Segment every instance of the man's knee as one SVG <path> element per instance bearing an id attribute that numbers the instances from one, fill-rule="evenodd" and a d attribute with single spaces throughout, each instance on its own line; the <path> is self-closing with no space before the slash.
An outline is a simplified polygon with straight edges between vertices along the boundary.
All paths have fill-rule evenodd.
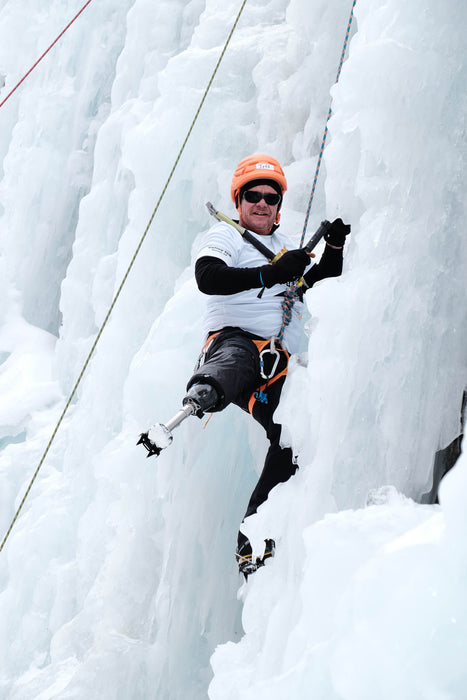
<path id="1" fill-rule="evenodd" d="M 213 381 L 209 376 L 198 375 L 193 377 L 187 385 L 187 392 L 183 400 L 182 404 L 192 403 L 195 407 L 197 412 L 201 415 L 207 412 L 216 412 L 222 410 L 225 406 L 225 396 L 222 388 L 216 380 Z"/>
<path id="2" fill-rule="evenodd" d="M 196 383 L 211 384 L 219 395 L 213 411 L 221 411 L 231 403 L 237 403 L 244 394 L 253 391 L 257 385 L 259 374 L 259 363 L 256 348 L 251 340 L 238 334 L 224 334 L 220 333 L 213 341 L 205 356 L 204 360 L 195 371 L 188 384 L 188 390 Z"/>

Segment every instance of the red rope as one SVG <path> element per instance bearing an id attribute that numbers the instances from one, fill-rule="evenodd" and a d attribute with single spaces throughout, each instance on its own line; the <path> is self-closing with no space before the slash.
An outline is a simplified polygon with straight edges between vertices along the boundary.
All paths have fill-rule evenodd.
<path id="1" fill-rule="evenodd" d="M 0 104 L 0 109 L 10 97 L 30 74 L 40 62 L 60 39 L 74 22 L 77 19 L 90 3 L 93 0 L 88 0 L 81 9 L 73 18 L 62 31 L 53 42 L 28 71 L 15 86 Z"/>

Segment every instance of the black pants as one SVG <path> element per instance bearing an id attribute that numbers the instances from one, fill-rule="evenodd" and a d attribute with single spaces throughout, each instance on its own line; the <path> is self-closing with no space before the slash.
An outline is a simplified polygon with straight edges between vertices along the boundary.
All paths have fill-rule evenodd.
<path id="1" fill-rule="evenodd" d="M 187 388 L 198 382 L 209 383 L 215 387 L 220 397 L 214 411 L 220 411 L 232 403 L 247 411 L 251 395 L 267 381 L 261 377 L 258 350 L 253 341 L 255 337 L 237 328 L 227 328 L 218 333 L 202 356 L 193 376 L 188 383 Z M 267 397 L 266 401 L 255 401 L 252 411 L 253 418 L 264 428 L 270 443 L 261 475 L 248 503 L 245 518 L 256 512 L 258 507 L 267 499 L 269 493 L 277 484 L 287 481 L 295 472 L 297 467 L 293 462 L 292 449 L 280 447 L 281 426 L 273 422 L 273 415 L 278 405 L 285 376 L 284 376 L 266 386 L 263 393 Z M 285 353 L 281 352 L 281 357 L 276 373 L 285 368 L 288 359 Z M 239 546 L 247 539 L 239 532 Z M 270 371 L 266 363 L 265 370 L 266 374 Z"/>

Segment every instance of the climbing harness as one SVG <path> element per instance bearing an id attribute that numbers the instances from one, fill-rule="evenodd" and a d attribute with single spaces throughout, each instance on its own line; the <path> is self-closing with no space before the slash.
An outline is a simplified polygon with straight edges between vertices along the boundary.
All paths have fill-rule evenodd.
<path id="1" fill-rule="evenodd" d="M 268 403 L 268 397 L 266 391 L 267 387 L 279 379 L 287 373 L 288 363 L 290 355 L 287 351 L 281 344 L 279 338 L 274 336 L 269 339 L 262 339 L 256 338 L 250 334 L 243 332 L 254 344 L 258 350 L 259 369 L 260 377 L 266 381 L 252 393 L 248 403 L 248 412 L 252 413 L 253 408 L 255 401 L 266 404 Z M 223 330 L 211 333 L 208 337 L 201 351 L 196 367 L 198 369 L 204 364 L 205 358 L 209 348 L 215 339 Z M 281 359 L 286 361 L 284 366 L 277 372 Z"/>
<path id="2" fill-rule="evenodd" d="M 87 356 L 77 379 L 37 467 L 0 545 L 0 553 L 1 553 L 20 514 L 22 509 L 49 451 L 59 429 L 71 404 L 109 319 L 131 271 L 169 185 L 196 123 L 207 96 L 243 11 L 247 0 L 243 0 L 229 34 L 226 40 L 193 119 L 160 195 L 121 282 L 117 290 L 95 339 Z"/>
<path id="3" fill-rule="evenodd" d="M 85 4 L 66 26 L 62 31 L 52 43 L 20 80 L 13 88 L 3 100 L 0 104 L 0 108 L 4 105 L 11 96 L 20 86 L 42 60 L 49 52 L 53 47 L 61 38 L 69 28 L 82 13 L 91 2 L 93 0 L 88 0 Z"/>
<path id="4" fill-rule="evenodd" d="M 280 358 L 280 353 L 276 345 L 276 338 L 273 336 L 270 340 L 258 339 L 251 337 L 252 342 L 254 343 L 258 350 L 259 358 L 260 374 L 261 378 L 268 380 L 273 377 L 277 368 Z M 199 368 L 204 364 L 207 352 L 215 338 L 223 331 L 221 330 L 210 334 L 207 339 L 201 351 L 196 367 Z M 265 369 L 266 365 L 265 360 L 266 355 L 271 355 L 274 359 L 272 360 L 271 367 L 267 373 Z M 246 332 L 245 335 L 249 336 Z"/>
<path id="5" fill-rule="evenodd" d="M 212 333 L 208 336 L 204 345 L 202 349 L 196 365 L 197 368 L 201 367 L 204 364 L 207 352 L 209 348 L 214 340 L 222 331 L 217 331 Z"/>

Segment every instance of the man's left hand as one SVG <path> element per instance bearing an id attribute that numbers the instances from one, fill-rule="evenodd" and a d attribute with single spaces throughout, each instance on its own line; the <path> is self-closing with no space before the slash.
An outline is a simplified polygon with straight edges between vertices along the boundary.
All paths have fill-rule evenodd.
<path id="1" fill-rule="evenodd" d="M 338 248 L 342 248 L 345 243 L 346 237 L 350 232 L 352 226 L 344 224 L 341 218 L 338 218 L 333 221 L 331 225 L 326 232 L 324 236 L 325 241 L 334 247 Z"/>

